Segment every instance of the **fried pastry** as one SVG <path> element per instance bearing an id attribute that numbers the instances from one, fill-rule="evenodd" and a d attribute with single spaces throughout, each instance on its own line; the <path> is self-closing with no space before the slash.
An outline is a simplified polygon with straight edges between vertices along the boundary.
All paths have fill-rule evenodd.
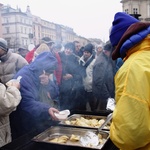
<path id="1" fill-rule="evenodd" d="M 70 138 L 70 141 L 75 142 L 80 140 L 80 136 L 72 134 Z"/>
<path id="2" fill-rule="evenodd" d="M 58 137 L 51 140 L 49 140 L 49 142 L 60 143 L 66 143 L 68 141 L 69 137 L 65 135 Z"/>

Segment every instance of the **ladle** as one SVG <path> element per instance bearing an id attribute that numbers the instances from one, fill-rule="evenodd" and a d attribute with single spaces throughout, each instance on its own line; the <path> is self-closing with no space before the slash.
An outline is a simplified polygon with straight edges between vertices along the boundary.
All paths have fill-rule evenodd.
<path id="1" fill-rule="evenodd" d="M 101 130 L 102 131 L 103 128 L 111 121 L 113 113 L 111 113 L 107 116 L 106 121 L 102 124 L 103 125 L 99 127 L 97 132 L 98 134 Z"/>

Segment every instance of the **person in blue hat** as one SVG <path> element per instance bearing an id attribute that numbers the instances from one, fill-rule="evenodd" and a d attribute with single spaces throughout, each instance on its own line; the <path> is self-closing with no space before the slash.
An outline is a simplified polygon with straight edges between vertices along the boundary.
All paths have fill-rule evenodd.
<path id="1" fill-rule="evenodd" d="M 115 76 L 115 94 L 116 106 L 113 113 L 113 117 L 110 129 L 110 138 L 117 147 L 122 150 L 136 150 L 134 149 L 143 150 L 150 150 L 150 23 L 145 22 L 141 22 L 135 18 L 123 12 L 117 12 L 114 17 L 114 19 L 112 23 L 112 27 L 110 33 L 110 40 L 112 44 L 115 48 L 112 54 L 112 59 L 115 60 L 120 57 L 122 58 L 124 62 L 120 69 L 117 72 Z"/>
<path id="2" fill-rule="evenodd" d="M 25 134 L 36 130 L 40 132 L 46 129 L 52 125 L 53 123 L 52 119 L 53 120 L 57 120 L 57 119 L 54 114 L 54 112 L 58 112 L 59 107 L 59 103 L 57 100 L 58 95 L 59 97 L 59 92 L 58 87 L 53 81 L 49 79 L 51 74 L 53 73 L 57 65 L 57 61 L 56 59 L 51 52 L 43 52 L 37 56 L 33 62 L 26 66 L 21 69 L 14 77 L 14 79 L 16 79 L 20 76 L 22 77 L 20 81 L 20 90 L 22 99 L 15 112 L 12 113 L 10 118 L 11 124 L 12 135 L 13 139 L 17 138 L 20 136 Z"/>

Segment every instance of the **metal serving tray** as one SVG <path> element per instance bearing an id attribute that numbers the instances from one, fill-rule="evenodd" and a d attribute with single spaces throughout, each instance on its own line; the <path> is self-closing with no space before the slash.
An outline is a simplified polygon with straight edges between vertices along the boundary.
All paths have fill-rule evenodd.
<path id="1" fill-rule="evenodd" d="M 63 145 L 63 149 L 67 148 L 67 146 L 77 149 L 80 148 L 96 149 L 100 149 L 101 150 L 109 138 L 109 133 L 104 131 L 100 131 L 98 134 L 97 130 L 93 129 L 75 128 L 71 127 L 59 126 L 53 126 L 51 127 L 45 131 L 33 138 L 33 141 L 40 143 L 44 143 L 49 145 L 53 145 L 54 148 L 55 148 L 54 146 Z M 103 141 L 101 144 L 99 141 L 98 145 L 94 146 L 88 145 L 83 144 L 83 138 L 86 142 L 87 140 L 87 133 L 94 133 L 97 137 L 99 133 L 102 136 L 103 140 Z M 80 140 L 78 141 L 74 141 L 74 142 L 69 140 L 68 139 L 66 143 L 59 143 L 51 142 L 52 139 L 58 138 L 65 135 L 66 136 L 68 136 L 70 138 L 72 134 L 80 137 Z M 94 140 L 93 142 L 95 142 Z"/>
<path id="2" fill-rule="evenodd" d="M 87 128 L 92 129 L 97 129 L 103 125 L 106 121 L 107 120 L 107 116 L 100 116 L 92 115 L 78 114 L 74 114 L 70 116 L 65 120 L 59 122 L 59 125 L 67 126 L 72 127 L 74 127 Z M 67 123 L 68 121 L 71 122 L 75 121 L 78 117 L 79 120 L 82 116 L 83 117 L 86 119 L 95 119 L 99 121 L 102 119 L 106 120 L 105 121 L 101 126 L 84 126 L 84 124 L 80 125 L 82 124 L 76 124 L 78 123 L 74 124 L 71 124 L 73 123 L 69 124 Z M 106 124 L 103 128 L 104 130 L 109 131 L 109 126 L 108 125 L 110 124 Z"/>

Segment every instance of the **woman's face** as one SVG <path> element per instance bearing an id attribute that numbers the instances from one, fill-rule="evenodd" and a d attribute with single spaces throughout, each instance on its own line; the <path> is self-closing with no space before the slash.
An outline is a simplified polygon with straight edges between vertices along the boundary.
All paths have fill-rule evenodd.
<path id="1" fill-rule="evenodd" d="M 71 55 L 73 51 L 71 49 L 67 48 L 64 50 L 64 51 L 66 55 Z"/>

